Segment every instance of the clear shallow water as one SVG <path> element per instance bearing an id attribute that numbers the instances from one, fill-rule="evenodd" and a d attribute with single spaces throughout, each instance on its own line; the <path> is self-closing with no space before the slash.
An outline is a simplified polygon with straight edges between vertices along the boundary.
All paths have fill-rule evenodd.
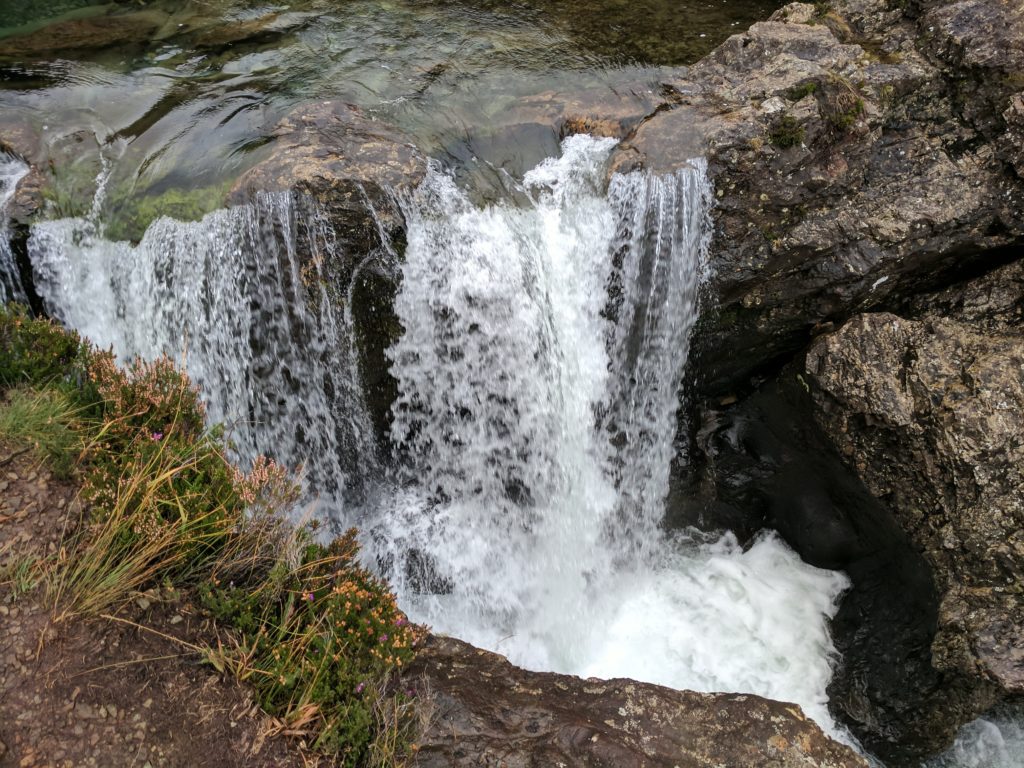
<path id="1" fill-rule="evenodd" d="M 422 150 L 457 168 L 489 162 L 519 175 L 558 148 L 550 117 L 552 99 L 568 93 L 585 104 L 636 104 L 640 114 L 652 108 L 663 65 L 695 59 L 730 33 L 771 12 L 773 4 L 755 0 L 677 3 L 649 0 L 643 9 L 612 2 L 563 4 L 539 0 L 515 3 L 390 0 L 355 0 L 342 5 L 324 0 L 299 0 L 289 3 L 255 3 L 242 0 L 161 0 L 139 11 L 131 6 L 81 6 L 65 18 L 143 18 L 156 27 L 140 39 L 91 49 L 2 57 L 3 37 L 0 31 L 0 123 L 23 122 L 41 131 L 58 176 L 53 204 L 56 216 L 82 215 L 103 157 L 113 163 L 104 219 L 114 237 L 138 237 L 158 212 L 196 218 L 222 204 L 227 185 L 266 151 L 263 146 L 279 119 L 298 103 L 329 98 L 352 103 L 407 132 Z M 18 31 L 30 30 L 43 22 L 27 16 Z"/>

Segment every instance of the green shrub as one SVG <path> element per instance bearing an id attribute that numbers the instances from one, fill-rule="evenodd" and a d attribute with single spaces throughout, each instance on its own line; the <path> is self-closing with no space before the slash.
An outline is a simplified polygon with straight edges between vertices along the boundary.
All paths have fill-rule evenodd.
<path id="1" fill-rule="evenodd" d="M 244 674 L 257 690 L 262 707 L 292 726 L 299 720 L 313 729 L 315 747 L 339 756 L 345 766 L 365 765 L 375 738 L 376 707 L 389 674 L 411 662 L 422 630 L 408 622 L 385 585 L 356 563 L 358 548 L 354 529 L 325 547 L 311 543 L 303 548 L 300 564 L 292 569 L 275 568 L 258 587 L 224 582 L 223 577 L 215 578 L 202 592 L 204 603 L 218 619 L 231 623 L 240 632 L 239 657 L 245 659 Z M 409 694 L 395 693 L 400 698 Z"/>
<path id="2" fill-rule="evenodd" d="M 804 129 L 792 115 L 785 114 L 774 122 L 769 131 L 769 139 L 774 146 L 784 149 L 799 146 L 803 141 L 805 137 Z"/>
<path id="3" fill-rule="evenodd" d="M 231 654 L 209 648 L 206 660 L 252 684 L 264 709 L 284 722 L 284 731 L 306 733 L 318 749 L 336 756 L 343 766 L 395 765 L 410 754 L 419 711 L 409 694 L 386 690 L 389 677 L 411 661 L 423 630 L 408 623 L 386 585 L 360 566 L 354 529 L 327 546 L 314 543 L 310 528 L 293 528 L 283 514 L 299 498 L 299 489 L 286 469 L 261 456 L 246 473 L 227 460 L 219 429 L 207 429 L 203 403 L 187 375 L 166 358 L 120 367 L 111 352 L 98 352 L 72 332 L 16 309 L 2 309 L 0 324 L 5 382 L 30 382 L 34 388 L 11 388 L 0 408 L 0 435 L 36 446 L 40 453 L 70 470 L 77 458 L 87 505 L 46 574 L 47 591 L 60 620 L 82 615 L 98 617 L 128 604 L 136 591 L 164 582 L 191 589 L 219 622 L 231 626 L 238 648 Z"/>
<path id="4" fill-rule="evenodd" d="M 91 346 L 72 331 L 67 331 L 53 321 L 31 317 L 27 309 L 19 305 L 0 305 L 0 389 L 23 384 L 39 385 L 53 383 L 68 383 L 81 386 L 85 381 Z"/>

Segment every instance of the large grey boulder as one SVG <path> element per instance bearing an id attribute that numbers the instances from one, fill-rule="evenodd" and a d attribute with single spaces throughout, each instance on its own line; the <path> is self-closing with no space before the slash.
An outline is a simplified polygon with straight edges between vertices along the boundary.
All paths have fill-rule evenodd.
<path id="1" fill-rule="evenodd" d="M 715 766 L 758 766 L 762 768 L 866 768 L 867 763 L 851 749 L 830 739 L 794 705 L 767 700 L 753 695 L 694 693 L 626 680 L 587 680 L 566 675 L 531 672 L 513 666 L 504 657 L 478 649 L 456 639 L 432 636 L 403 678 L 429 697 L 432 714 L 427 732 L 420 739 L 415 765 L 425 768 L 598 768 L 711 768 Z"/>
<path id="2" fill-rule="evenodd" d="M 881 1 L 840 0 L 827 12 L 819 6 L 793 4 L 731 39 L 667 85 L 675 96 L 624 141 L 613 162 L 616 170 L 644 167 L 658 172 L 674 170 L 695 154 L 707 155 L 717 195 L 713 257 L 718 307 L 704 320 L 701 387 L 712 392 L 732 388 L 758 369 L 796 351 L 815 334 L 865 309 L 890 307 L 914 291 L 940 283 L 968 263 L 993 263 L 1001 248 L 1024 243 L 1024 185 L 1019 174 L 1024 118 L 1019 56 L 1024 29 L 1020 8 L 1008 3 L 933 3 L 914 17 Z"/>

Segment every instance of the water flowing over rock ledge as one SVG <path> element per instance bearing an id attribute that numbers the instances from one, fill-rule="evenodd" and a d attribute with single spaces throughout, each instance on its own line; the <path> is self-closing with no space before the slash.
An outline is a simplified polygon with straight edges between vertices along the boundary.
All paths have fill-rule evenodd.
<path id="1" fill-rule="evenodd" d="M 728 41 L 668 85 L 674 97 L 624 140 L 612 167 L 669 170 L 694 154 L 706 152 L 717 191 L 715 257 L 720 308 L 703 329 L 702 388 L 718 393 L 743 382 L 750 374 L 796 350 L 811 336 L 855 312 L 886 305 L 954 275 L 968 266 L 996 266 L 1008 257 L 1003 248 L 1024 244 L 1024 183 L 1020 176 L 1021 74 L 1024 70 L 1024 13 L 1018 4 L 994 2 L 922 3 L 906 13 L 883 2 L 838 0 L 827 9 L 794 3 Z"/>

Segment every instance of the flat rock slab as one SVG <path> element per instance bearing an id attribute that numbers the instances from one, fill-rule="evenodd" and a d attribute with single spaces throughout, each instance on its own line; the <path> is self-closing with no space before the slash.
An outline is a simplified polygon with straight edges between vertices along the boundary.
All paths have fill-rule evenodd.
<path id="1" fill-rule="evenodd" d="M 452 638 L 432 636 L 404 678 L 429 692 L 436 708 L 428 731 L 421 740 L 416 765 L 422 768 L 528 768 L 600 766 L 610 768 L 709 768 L 713 766 L 757 766 L 764 768 L 868 766 L 853 750 L 826 737 L 817 725 L 805 717 L 797 705 L 771 701 L 752 695 L 695 693 L 622 679 L 606 681 L 522 670 L 503 657 Z"/>

